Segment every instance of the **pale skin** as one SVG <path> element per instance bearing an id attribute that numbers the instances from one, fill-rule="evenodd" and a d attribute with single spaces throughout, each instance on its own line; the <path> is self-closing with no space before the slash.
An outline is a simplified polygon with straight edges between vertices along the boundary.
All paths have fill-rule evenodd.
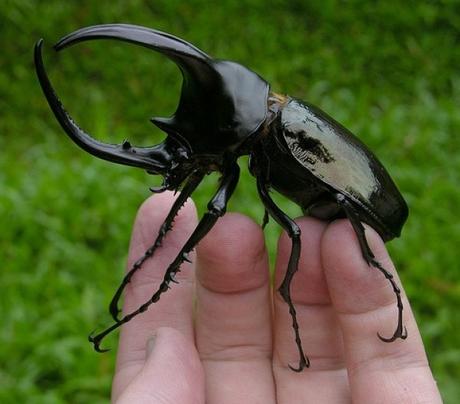
<path id="1" fill-rule="evenodd" d="M 184 263 L 177 278 L 181 282 L 162 296 L 161 301 L 122 327 L 111 399 L 116 403 L 193 404 L 223 404 L 372 403 L 442 403 L 440 395 L 430 369 L 420 335 L 407 298 L 403 290 L 404 320 L 409 336 L 405 341 L 399 340 L 389 344 L 378 340 L 376 333 L 390 337 L 396 325 L 395 297 L 388 283 L 377 269 L 367 266 L 363 260 L 352 228 L 348 221 L 341 220 L 328 224 L 312 218 L 296 219 L 302 230 L 302 252 L 300 264 L 292 285 L 292 297 L 296 306 L 304 348 L 311 361 L 311 367 L 298 374 L 290 370 L 287 364 L 297 365 L 298 360 L 288 308 L 270 282 L 267 254 L 261 227 L 241 214 L 227 213 L 197 247 L 192 264 Z M 160 282 L 165 269 L 197 223 L 196 213 L 192 202 L 188 202 L 181 210 L 173 229 L 153 258 L 147 261 L 126 289 L 124 312 L 131 311 L 147 300 Z M 172 194 L 165 193 L 148 199 L 140 209 L 134 226 L 129 255 L 129 263 L 140 257 L 152 242 L 173 200 Z M 394 267 L 379 236 L 372 229 L 365 227 L 368 241 L 378 260 L 394 274 Z M 275 285 L 279 285 L 286 268 L 290 245 L 288 237 L 284 234 L 280 239 L 276 266 Z"/>

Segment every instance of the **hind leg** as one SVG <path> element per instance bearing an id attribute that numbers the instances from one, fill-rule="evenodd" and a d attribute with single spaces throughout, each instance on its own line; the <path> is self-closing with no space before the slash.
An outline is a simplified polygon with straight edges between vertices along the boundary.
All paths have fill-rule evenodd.
<path id="1" fill-rule="evenodd" d="M 396 329 L 391 337 L 387 338 L 383 337 L 379 334 L 377 334 L 380 339 L 385 342 L 394 342 L 397 338 L 406 339 L 407 337 L 407 331 L 405 327 L 403 327 L 402 317 L 403 307 L 400 288 L 398 287 L 392 274 L 387 270 L 376 260 L 374 255 L 367 242 L 365 235 L 365 229 L 359 218 L 359 216 L 354 207 L 343 195 L 337 193 L 336 198 L 337 202 L 344 210 L 348 219 L 349 219 L 357 236 L 363 257 L 366 262 L 380 271 L 390 283 L 397 299 L 398 317 Z"/>

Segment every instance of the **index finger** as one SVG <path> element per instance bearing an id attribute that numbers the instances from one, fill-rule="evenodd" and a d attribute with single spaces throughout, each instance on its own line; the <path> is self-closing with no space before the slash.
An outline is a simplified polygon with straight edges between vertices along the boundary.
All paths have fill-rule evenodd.
<path id="1" fill-rule="evenodd" d="M 114 397 L 127 386 L 143 366 L 145 359 L 145 350 L 147 342 L 159 327 L 169 327 L 177 329 L 188 339 L 194 342 L 193 320 L 194 264 L 184 263 L 181 267 L 181 271 L 176 278 L 180 284 L 172 284 L 171 289 L 162 295 L 160 300 L 154 304 L 145 312 L 138 315 L 122 327 L 118 352 L 116 374 L 114 378 L 113 391 Z M 123 309 L 124 315 L 131 312 L 150 299 L 153 293 L 158 289 L 167 268 L 195 227 L 197 220 L 193 202 L 189 199 L 179 213 L 174 222 L 174 227 L 166 236 L 161 247 L 157 249 L 152 257 L 144 262 L 143 266 L 138 270 L 125 290 L 125 299 Z M 165 192 L 164 194 L 152 196 L 141 207 L 136 218 L 130 245 L 128 261 L 128 269 L 153 244 L 160 228 L 174 200 L 173 193 Z"/>

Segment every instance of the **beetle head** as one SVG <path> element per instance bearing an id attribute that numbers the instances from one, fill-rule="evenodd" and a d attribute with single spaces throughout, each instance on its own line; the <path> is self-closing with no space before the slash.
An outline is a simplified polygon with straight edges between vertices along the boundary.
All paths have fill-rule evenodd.
<path id="1" fill-rule="evenodd" d="M 61 39 L 55 46 L 57 51 L 83 41 L 97 39 L 115 39 L 147 47 L 163 54 L 176 63 L 180 69 L 183 77 L 181 95 L 177 109 L 171 118 L 152 118 L 152 122 L 169 135 L 164 142 L 152 147 L 133 147 L 127 141 L 120 145 L 112 145 L 99 142 L 80 129 L 65 110 L 55 93 L 46 74 L 41 56 L 42 40 L 38 42 L 35 48 L 35 61 L 38 78 L 49 104 L 60 124 L 75 143 L 93 155 L 116 163 L 140 167 L 152 173 L 159 174 L 170 173 L 181 159 L 186 159 L 192 155 L 220 155 L 226 152 L 235 152 L 251 134 L 255 132 L 265 120 L 269 85 L 255 73 L 237 63 L 214 60 L 197 48 L 183 40 L 162 32 L 142 27 L 122 24 L 108 24 L 84 28 L 74 32 Z"/>

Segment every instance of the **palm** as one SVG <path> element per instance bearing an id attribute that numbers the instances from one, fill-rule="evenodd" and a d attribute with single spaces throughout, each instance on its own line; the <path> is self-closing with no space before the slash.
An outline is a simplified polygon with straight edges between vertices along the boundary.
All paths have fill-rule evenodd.
<path id="1" fill-rule="evenodd" d="M 298 358 L 287 306 L 270 286 L 267 256 L 260 227 L 244 216 L 228 213 L 197 248 L 196 270 L 194 264 L 185 264 L 178 278 L 179 282 L 153 307 L 124 326 L 121 335 L 117 367 L 113 388 L 113 399 L 120 402 L 155 403 L 305 403 L 441 402 L 428 365 L 421 340 L 409 304 L 405 301 L 405 321 L 409 334 L 408 340 L 385 344 L 377 338 L 376 333 L 391 334 L 395 326 L 396 314 L 394 295 L 382 275 L 364 263 L 352 229 L 344 220 L 330 225 L 306 217 L 298 221 L 302 229 L 302 259 L 292 287 L 292 296 L 296 306 L 304 346 L 311 361 L 311 367 L 300 373 L 291 372 L 287 364 L 297 364 Z M 193 228 L 196 221 L 193 207 L 189 204 L 184 207 L 164 245 L 136 276 L 126 290 L 125 311 L 133 310 L 150 295 L 163 277 L 162 272 Z M 172 200 L 170 195 L 162 195 L 148 201 L 141 209 L 134 231 L 130 251 L 130 260 L 134 261 L 151 244 Z M 275 285 L 279 283 L 285 270 L 290 246 L 287 237 L 282 237 L 276 267 Z M 368 231 L 370 244 L 378 259 L 391 269 L 392 265 L 383 244 L 373 231 Z M 146 361 L 145 349 L 148 339 L 156 333 L 154 348 Z"/>

